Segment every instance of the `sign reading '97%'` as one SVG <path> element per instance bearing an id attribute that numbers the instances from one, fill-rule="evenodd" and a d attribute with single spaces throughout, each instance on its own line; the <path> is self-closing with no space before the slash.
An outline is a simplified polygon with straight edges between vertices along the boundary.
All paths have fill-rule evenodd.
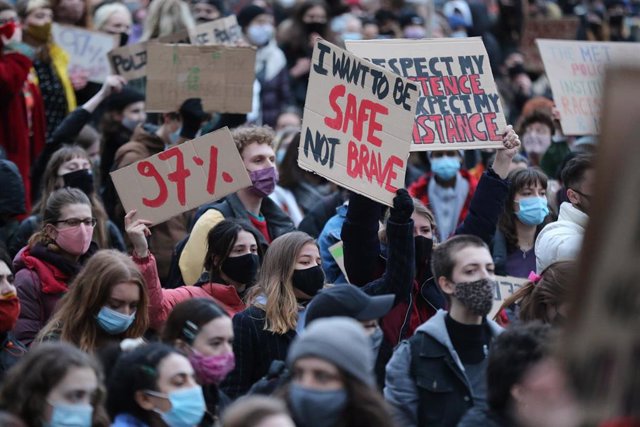
<path id="1" fill-rule="evenodd" d="M 301 168 L 315 172 L 329 180 L 382 203 L 391 205 L 397 188 L 404 188 L 404 179 L 410 147 L 410 140 L 418 95 L 418 85 L 402 77 L 393 74 L 325 41 L 318 40 L 314 49 L 298 157 L 298 163 Z"/>
<path id="2" fill-rule="evenodd" d="M 228 128 L 222 129 L 177 146 L 172 147 L 160 153 L 113 172 L 110 174 L 123 206 L 127 212 L 133 209 L 137 210 L 136 216 L 150 221 L 155 225 L 190 209 L 223 197 L 240 189 L 250 186 L 251 182 Z"/>

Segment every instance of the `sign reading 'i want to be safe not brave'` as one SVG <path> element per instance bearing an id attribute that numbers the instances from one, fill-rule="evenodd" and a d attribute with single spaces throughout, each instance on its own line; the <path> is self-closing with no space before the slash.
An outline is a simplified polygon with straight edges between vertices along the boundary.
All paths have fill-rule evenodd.
<path id="1" fill-rule="evenodd" d="M 313 53 L 298 159 L 298 163 L 301 168 L 312 171 L 344 187 L 390 206 L 397 189 L 404 187 L 404 179 L 409 153 L 411 132 L 418 94 L 417 85 L 407 79 L 400 77 L 323 40 L 318 40 Z"/>

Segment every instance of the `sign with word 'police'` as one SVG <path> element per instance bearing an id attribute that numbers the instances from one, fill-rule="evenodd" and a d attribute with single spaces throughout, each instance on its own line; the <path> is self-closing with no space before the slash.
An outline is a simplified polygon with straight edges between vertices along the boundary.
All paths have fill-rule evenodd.
<path id="1" fill-rule="evenodd" d="M 312 171 L 339 185 L 384 204 L 391 205 L 396 189 L 404 187 L 404 178 L 409 154 L 411 130 L 418 96 L 418 89 L 416 84 L 368 62 L 326 41 L 317 40 L 313 54 L 297 163 L 301 168 Z"/>
<path id="2" fill-rule="evenodd" d="M 110 174 L 123 206 L 127 212 L 133 209 L 137 210 L 136 217 L 151 221 L 154 225 L 165 221 L 174 216 L 204 204 L 219 199 L 252 184 L 229 130 L 226 127 L 217 131 L 200 137 L 180 145 L 174 146 L 158 154 L 115 171 Z"/>

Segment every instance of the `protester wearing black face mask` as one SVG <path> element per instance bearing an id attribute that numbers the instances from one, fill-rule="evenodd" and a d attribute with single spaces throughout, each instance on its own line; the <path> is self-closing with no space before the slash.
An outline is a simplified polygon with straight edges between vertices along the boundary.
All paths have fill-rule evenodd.
<path id="1" fill-rule="evenodd" d="M 168 317 L 174 306 L 183 301 L 193 298 L 206 298 L 215 300 L 232 317 L 246 308 L 245 301 L 248 292 L 255 282 L 263 252 L 258 243 L 258 231 L 248 223 L 236 219 L 223 220 L 210 230 L 207 237 L 208 247 L 204 265 L 204 271 L 199 281 L 193 286 L 184 286 L 173 289 L 163 289 L 157 277 L 157 269 L 155 259 L 151 259 L 145 232 L 145 221 L 131 221 L 131 212 L 124 218 L 129 238 L 134 246 L 134 260 L 144 267 L 143 270 L 150 270 L 154 272 L 154 278 L 146 281 L 150 294 L 158 296 L 158 302 L 149 309 L 150 326 L 155 329 L 160 329 Z"/>
<path id="2" fill-rule="evenodd" d="M 85 150 L 75 145 L 65 145 L 53 154 L 47 164 L 43 174 L 41 199 L 33 208 L 32 215 L 23 221 L 11 242 L 9 249 L 16 252 L 25 245 L 30 237 L 40 226 L 44 212 L 45 202 L 52 193 L 59 188 L 68 187 L 80 189 L 90 199 L 93 217 L 97 220 L 93 234 L 93 239 L 100 249 L 117 249 L 125 252 L 125 245 L 123 237 L 116 225 L 109 220 L 104 207 L 94 188 L 94 177 L 91 170 L 91 163 Z"/>
<path id="3" fill-rule="evenodd" d="M 321 37 L 328 42 L 336 43 L 336 37 L 330 30 L 328 25 L 329 19 L 329 12 L 325 3 L 318 0 L 307 0 L 298 6 L 290 20 L 285 21 L 286 25 L 282 25 L 285 29 L 277 36 L 281 43 L 281 48 L 286 56 L 292 95 L 294 100 L 299 107 L 303 107 L 305 102 L 312 54 L 316 38 Z"/>

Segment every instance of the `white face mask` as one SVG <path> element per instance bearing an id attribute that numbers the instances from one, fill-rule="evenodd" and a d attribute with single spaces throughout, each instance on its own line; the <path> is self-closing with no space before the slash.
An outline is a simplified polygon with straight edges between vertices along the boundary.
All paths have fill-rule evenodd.
<path id="1" fill-rule="evenodd" d="M 267 44 L 272 38 L 274 33 L 274 29 L 272 25 L 268 24 L 262 25 L 253 25 L 248 28 L 247 36 L 251 42 L 257 46 L 263 46 Z"/>

